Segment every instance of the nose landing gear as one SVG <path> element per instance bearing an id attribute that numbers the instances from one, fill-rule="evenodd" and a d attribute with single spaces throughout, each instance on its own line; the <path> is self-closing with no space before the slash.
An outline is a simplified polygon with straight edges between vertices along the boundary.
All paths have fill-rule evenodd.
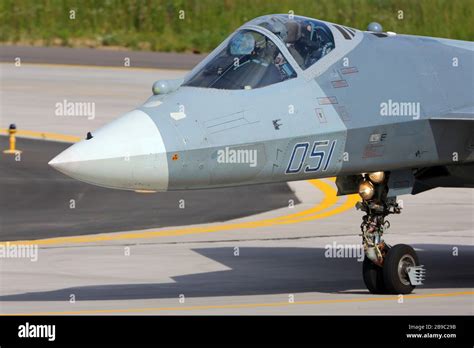
<path id="1" fill-rule="evenodd" d="M 356 208 L 366 213 L 361 224 L 362 238 L 365 254 L 363 265 L 363 277 L 365 285 L 372 294 L 410 294 L 417 285 L 421 285 L 424 279 L 425 271 L 424 267 L 419 265 L 417 254 L 412 247 L 402 244 L 391 246 L 385 243 L 383 239 L 383 233 L 390 227 L 390 223 L 385 219 L 389 214 L 401 214 L 401 208 L 394 197 L 387 197 L 388 188 L 385 182 L 385 176 L 383 172 L 365 174 L 359 188 L 359 193 L 364 201 L 356 203 Z"/>

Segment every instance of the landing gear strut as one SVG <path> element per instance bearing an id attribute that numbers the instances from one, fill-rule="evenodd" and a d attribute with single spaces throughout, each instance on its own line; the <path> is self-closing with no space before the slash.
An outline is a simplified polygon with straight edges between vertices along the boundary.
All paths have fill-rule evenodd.
<path id="1" fill-rule="evenodd" d="M 376 294 L 410 294 L 417 285 L 421 285 L 425 274 L 424 267 L 420 266 L 416 252 L 412 247 L 402 244 L 391 246 L 384 242 L 383 234 L 391 225 L 385 218 L 391 214 L 401 214 L 401 208 L 394 197 L 387 197 L 388 190 L 384 172 L 377 172 L 363 175 L 359 188 L 359 193 L 363 200 L 356 204 L 356 208 L 366 213 L 361 224 L 362 239 L 365 255 L 363 266 L 363 279 L 369 291 Z"/>

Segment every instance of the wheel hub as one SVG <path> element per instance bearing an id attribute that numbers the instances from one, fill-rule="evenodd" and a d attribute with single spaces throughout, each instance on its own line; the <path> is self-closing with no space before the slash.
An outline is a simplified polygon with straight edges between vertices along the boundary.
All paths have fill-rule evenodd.
<path id="1" fill-rule="evenodd" d="M 410 280 L 408 274 L 408 268 L 416 265 L 415 261 L 411 255 L 405 254 L 400 260 L 398 264 L 398 275 L 401 282 L 406 285 L 410 285 Z"/>

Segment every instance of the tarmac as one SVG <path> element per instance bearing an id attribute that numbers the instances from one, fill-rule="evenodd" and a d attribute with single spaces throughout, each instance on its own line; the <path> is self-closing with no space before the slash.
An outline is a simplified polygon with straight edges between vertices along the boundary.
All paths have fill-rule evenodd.
<path id="1" fill-rule="evenodd" d="M 18 138 L 17 147 L 23 151 L 21 161 L 16 161 L 14 156 L 0 156 L 0 190 L 3 196 L 9 198 L 0 200 L 0 209 L 4 215 L 0 235 L 0 240 L 38 239 L 129 230 L 225 221 L 287 206 L 289 200 L 299 203 L 297 198 L 285 183 L 217 189 L 216 190 L 149 193 L 107 189 L 91 185 L 69 178 L 50 167 L 47 162 L 72 144 L 22 138 Z M 8 137 L 0 136 L 0 148 L 8 148 Z"/>
<path id="2" fill-rule="evenodd" d="M 474 190 L 438 188 L 415 196 L 403 196 L 403 213 L 390 219 L 392 226 L 384 238 L 391 244 L 405 243 L 414 246 L 427 270 L 427 281 L 410 295 L 371 295 L 362 282 L 362 264 L 356 254 L 337 257 L 328 253 L 331 247 L 343 245 L 355 251 L 360 243 L 359 228 L 362 214 L 354 209 L 356 196 L 336 197 L 334 181 L 329 179 L 221 190 L 158 194 L 111 191 L 76 182 L 47 168 L 46 161 L 65 146 L 64 141 L 73 141 L 147 99 L 153 80 L 183 75 L 185 71 L 179 71 L 30 64 L 19 67 L 9 64 L 0 64 L 2 74 L 0 127 L 3 134 L 9 123 L 16 123 L 22 136 L 44 140 L 18 139 L 18 147 L 24 151 L 19 162 L 0 153 L 1 202 L 0 241 L 26 246 L 38 247 L 36 257 L 0 257 L 0 314 L 129 314 L 190 315 L 237 314 L 374 315 L 474 315 Z M 97 106 L 95 119 L 58 116 L 54 114 L 54 105 L 64 99 L 94 101 Z M 177 199 L 182 195 L 187 203 L 185 210 L 177 207 Z M 77 197 L 75 209 L 69 209 L 69 198 Z M 6 147 L 5 137 L 0 145 Z"/>
<path id="3" fill-rule="evenodd" d="M 103 48 L 99 49 L 89 48 L 53 47 L 0 45 L 0 62 L 14 62 L 19 58 L 21 63 L 30 64 L 34 63 L 47 64 L 58 64 L 115 67 L 124 67 L 127 65 L 131 67 L 163 69 L 182 69 L 189 70 L 207 56 L 207 54 L 172 53 L 162 52 L 131 51 L 113 48 Z"/>

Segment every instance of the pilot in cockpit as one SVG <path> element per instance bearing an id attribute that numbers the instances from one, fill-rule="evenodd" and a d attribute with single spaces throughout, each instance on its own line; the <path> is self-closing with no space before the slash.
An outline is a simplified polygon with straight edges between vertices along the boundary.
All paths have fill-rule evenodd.
<path id="1" fill-rule="evenodd" d="M 317 25 L 311 21 L 307 20 L 302 22 L 292 21 L 285 22 L 285 26 L 287 31 L 286 44 L 288 49 L 299 65 L 304 68 L 309 67 L 328 53 L 334 48 L 334 43 L 331 35 L 327 28 Z"/>

